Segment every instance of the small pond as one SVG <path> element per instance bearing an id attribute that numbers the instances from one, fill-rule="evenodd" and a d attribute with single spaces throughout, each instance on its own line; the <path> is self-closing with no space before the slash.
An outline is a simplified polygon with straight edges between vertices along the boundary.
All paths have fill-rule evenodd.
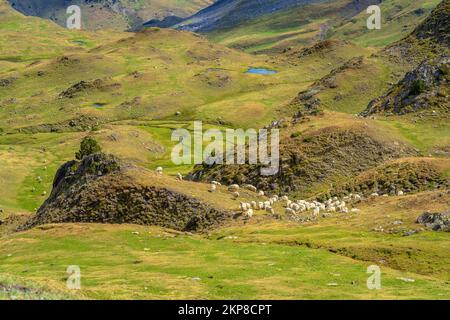
<path id="1" fill-rule="evenodd" d="M 246 72 L 248 74 L 252 74 L 267 75 L 276 74 L 277 72 L 278 71 L 272 70 L 271 70 L 264 68 L 254 68 L 250 67 Z"/>

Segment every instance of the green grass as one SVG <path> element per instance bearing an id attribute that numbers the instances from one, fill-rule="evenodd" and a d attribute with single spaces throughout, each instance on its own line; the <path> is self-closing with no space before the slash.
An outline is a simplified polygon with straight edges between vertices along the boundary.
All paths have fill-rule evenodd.
<path id="1" fill-rule="evenodd" d="M 424 0 L 411 2 L 407 0 L 387 0 L 379 4 L 381 10 L 382 24 L 380 30 L 369 30 L 366 26 L 366 21 L 369 15 L 364 11 L 349 21 L 345 21 L 331 30 L 330 37 L 349 40 L 363 46 L 382 47 L 401 39 L 413 31 L 419 22 L 423 21 L 435 6 L 441 2 L 440 0 Z M 418 14 L 414 12 L 418 9 L 424 9 L 424 14 Z"/>
<path id="2" fill-rule="evenodd" d="M 46 283 L 55 288 L 64 289 L 67 276 L 65 272 L 68 265 L 78 265 L 81 269 L 82 289 L 79 293 L 89 298 L 102 299 L 315 299 L 375 299 L 428 298 L 445 299 L 449 293 L 448 288 L 441 280 L 393 270 L 386 267 L 382 268 L 382 290 L 372 291 L 366 288 L 366 269 L 369 264 L 338 256 L 323 250 L 273 244 L 238 243 L 232 240 L 207 240 L 200 237 L 168 232 L 160 229 L 131 226 L 68 225 L 47 228 L 14 235 L 7 239 L 9 245 L 0 249 L 0 273 L 6 273 L 25 278 L 36 283 Z M 414 277 L 415 283 L 402 282 L 398 277 Z M 338 283 L 330 287 L 329 283 Z M 91 258 L 95 251 L 95 259 Z"/>

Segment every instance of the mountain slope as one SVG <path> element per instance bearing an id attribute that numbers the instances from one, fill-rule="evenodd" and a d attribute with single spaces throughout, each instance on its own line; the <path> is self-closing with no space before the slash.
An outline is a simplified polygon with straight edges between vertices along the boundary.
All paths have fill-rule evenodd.
<path id="1" fill-rule="evenodd" d="M 50 19 L 63 26 L 66 24 L 66 10 L 69 5 L 77 5 L 81 7 L 82 11 L 82 25 L 84 29 L 90 29 L 111 28 L 119 30 L 132 29 L 136 29 L 140 27 L 143 22 L 152 19 L 161 19 L 172 15 L 185 17 L 212 3 L 212 0 L 122 0 L 77 0 L 73 1 L 63 0 L 8 0 L 13 7 L 24 14 Z"/>
<path id="2" fill-rule="evenodd" d="M 440 1 L 438 0 L 421 0 L 413 2 L 406 0 L 387 0 L 383 1 L 359 0 L 292 1 L 277 1 L 277 5 L 271 11 L 265 10 L 265 6 L 256 1 L 248 1 L 243 4 L 239 1 L 230 1 L 220 1 L 178 24 L 174 27 L 194 31 L 207 33 L 209 38 L 216 42 L 251 52 L 278 52 L 290 47 L 309 45 L 319 39 L 340 39 L 353 41 L 360 45 L 381 47 L 400 39 L 412 31 Z M 374 4 L 380 5 L 382 12 L 382 30 L 368 30 L 366 26 L 368 15 L 365 8 Z"/>

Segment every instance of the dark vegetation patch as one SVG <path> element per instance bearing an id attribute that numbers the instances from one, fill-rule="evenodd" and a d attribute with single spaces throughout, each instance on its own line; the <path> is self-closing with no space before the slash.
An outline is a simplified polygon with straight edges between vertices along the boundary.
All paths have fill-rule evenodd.
<path id="1" fill-rule="evenodd" d="M 315 188 L 321 185 L 329 186 L 337 178 L 352 177 L 387 160 L 403 156 L 416 154 L 416 152 L 407 147 L 402 146 L 398 144 L 388 143 L 372 136 L 360 129 L 348 130 L 336 127 L 330 127 L 316 131 L 280 140 L 280 170 L 275 176 L 261 176 L 260 171 L 260 165 L 210 165 L 205 164 L 196 166 L 190 175 L 191 179 L 199 181 L 208 181 L 215 180 L 227 184 L 251 184 L 262 190 L 269 190 L 280 193 L 289 193 L 294 192 L 312 196 Z"/>
<path id="2" fill-rule="evenodd" d="M 397 195 L 399 191 L 406 193 L 414 193 L 422 191 L 438 189 L 446 189 L 450 187 L 450 182 L 444 175 L 440 169 L 436 167 L 433 163 L 425 160 L 416 160 L 412 161 L 402 161 L 385 164 L 365 172 L 345 183 L 337 186 L 333 188 L 327 193 L 322 196 L 324 199 L 329 197 L 338 196 L 344 196 L 353 193 L 359 193 L 368 196 L 373 193 L 393 195 Z"/>
<path id="3" fill-rule="evenodd" d="M 24 133 L 37 133 L 60 132 L 72 132 L 79 131 L 81 132 L 95 130 L 103 122 L 101 119 L 91 116 L 81 115 L 80 117 L 55 123 L 37 125 L 19 128 L 18 131 Z"/>
<path id="4" fill-rule="evenodd" d="M 16 79 L 15 77 L 7 77 L 9 78 L 0 79 L 0 87 L 7 87 L 13 84 Z"/>
<path id="5" fill-rule="evenodd" d="M 97 90 L 104 91 L 122 86 L 118 83 L 114 83 L 109 77 L 104 79 L 97 79 L 89 81 L 85 81 L 83 80 L 73 85 L 59 94 L 59 98 L 70 98 L 68 99 L 74 98 L 77 94 L 90 91 Z"/>

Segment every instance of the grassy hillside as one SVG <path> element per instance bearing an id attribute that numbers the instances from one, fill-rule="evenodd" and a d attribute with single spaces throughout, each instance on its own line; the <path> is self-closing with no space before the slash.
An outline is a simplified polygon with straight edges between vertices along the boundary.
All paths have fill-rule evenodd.
<path id="1" fill-rule="evenodd" d="M 352 1 L 340 0 L 329 2 L 313 4 L 276 13 L 258 18 L 228 29 L 218 30 L 208 33 L 208 37 L 213 41 L 232 47 L 243 49 L 248 52 L 278 52 L 290 47 L 310 45 L 314 40 L 329 38 L 350 40 L 362 46 L 382 47 L 398 40 L 410 33 L 419 22 L 423 20 L 440 1 L 436 0 L 432 1 L 424 0 L 414 2 L 391 0 L 383 1 L 380 5 L 382 12 L 382 30 L 367 30 L 366 21 L 369 16 L 365 10 L 370 3 L 354 6 Z"/>

